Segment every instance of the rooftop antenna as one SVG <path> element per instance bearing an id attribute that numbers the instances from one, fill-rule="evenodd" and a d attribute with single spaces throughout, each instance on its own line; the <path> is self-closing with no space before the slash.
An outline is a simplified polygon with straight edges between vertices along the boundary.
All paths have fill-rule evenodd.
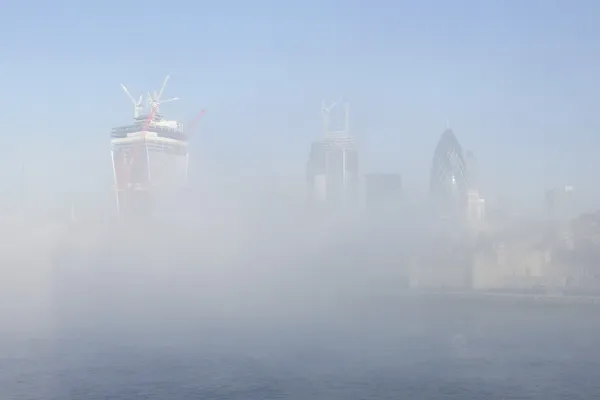
<path id="1" fill-rule="evenodd" d="M 136 101 L 130 93 L 127 88 L 127 87 L 122 84 L 121 83 L 121 87 L 132 102 L 134 106 L 134 118 L 138 118 L 139 117 L 141 113 L 143 108 L 142 103 L 143 99 L 143 95 L 140 95 L 139 99 Z"/>
<path id="2" fill-rule="evenodd" d="M 451 128 L 450 127 L 449 121 L 450 120 L 446 119 L 446 128 L 447 130 Z"/>

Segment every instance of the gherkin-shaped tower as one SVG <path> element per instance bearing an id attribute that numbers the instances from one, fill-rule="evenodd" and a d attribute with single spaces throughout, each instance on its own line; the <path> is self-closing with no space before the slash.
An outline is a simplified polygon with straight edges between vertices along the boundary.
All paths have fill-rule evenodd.
<path id="1" fill-rule="evenodd" d="M 441 216 L 448 217 L 461 217 L 466 215 L 468 180 L 467 167 L 462 149 L 455 135 L 451 129 L 446 129 L 443 133 L 436 147 L 432 163 L 430 179 L 430 198 L 436 210 Z"/>

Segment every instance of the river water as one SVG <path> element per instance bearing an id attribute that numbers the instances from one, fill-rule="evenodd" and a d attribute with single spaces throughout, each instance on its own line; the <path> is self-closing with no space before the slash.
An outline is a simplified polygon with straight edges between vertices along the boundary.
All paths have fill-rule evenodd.
<path id="1" fill-rule="evenodd" d="M 342 299 L 283 304 L 271 308 L 247 301 L 234 304 L 212 296 L 210 307 L 195 304 L 160 306 L 161 302 L 141 297 L 128 302 L 122 297 L 96 294 L 96 297 L 71 294 L 53 302 L 40 300 L 36 305 L 5 303 L 0 334 L 0 399 L 128 399 L 345 399 L 592 399 L 600 392 L 600 308 L 591 306 L 488 303 L 453 299 L 402 298 Z"/>

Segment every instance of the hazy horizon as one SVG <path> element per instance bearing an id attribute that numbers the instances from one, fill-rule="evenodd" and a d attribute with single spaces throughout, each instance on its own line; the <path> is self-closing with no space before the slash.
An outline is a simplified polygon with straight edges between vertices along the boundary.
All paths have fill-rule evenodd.
<path id="1" fill-rule="evenodd" d="M 81 203 L 106 202 L 111 181 L 109 129 L 129 122 L 133 108 L 118 84 L 124 83 L 134 95 L 158 88 L 165 74 L 172 74 L 165 96 L 179 96 L 182 100 L 163 106 L 166 115 L 188 123 L 201 108 L 207 111 L 192 139 L 191 176 L 277 177 L 300 181 L 304 173 L 310 142 L 322 136 L 320 102 L 343 96 L 351 103 L 351 132 L 359 139 L 361 172 L 396 172 L 402 174 L 406 193 L 417 201 L 426 197 L 432 152 L 448 120 L 464 149 L 474 151 L 480 163 L 481 189 L 488 202 L 524 212 L 536 211 L 546 189 L 572 183 L 584 210 L 600 205 L 600 194 L 592 183 L 600 166 L 593 152 L 597 146 L 595 112 L 600 62 L 595 53 L 600 32 L 594 24 L 600 5 L 586 0 L 575 4 L 535 1 L 489 3 L 462 1 L 452 5 L 439 1 L 398 4 L 380 1 L 365 8 L 353 3 L 307 2 L 286 7 L 260 2 L 251 4 L 173 3 L 165 5 L 104 2 L 101 10 L 91 6 L 54 8 L 35 1 L 28 6 L 12 3 L 4 8 L 0 21 L 2 32 L 4 94 L 0 101 L 8 156 L 3 158 L 6 193 L 16 186 L 20 165 L 27 164 L 31 192 L 63 202 L 76 197 Z M 143 10 L 143 21 L 161 21 L 158 35 L 148 32 L 146 25 L 130 18 Z"/>
<path id="2" fill-rule="evenodd" d="M 210 2 L 152 1 L 79 3 L 69 0 L 47 3 L 35 1 L 3 3 L 0 11 L 1 105 L 3 140 L 0 245 L 0 396 L 47 399 L 82 398 L 283 398 L 440 398 L 508 398 L 588 397 L 599 392 L 595 378 L 600 327 L 589 308 L 566 304 L 587 291 L 598 294 L 598 223 L 593 216 L 573 225 L 546 223 L 546 190 L 572 185 L 566 209 L 573 214 L 600 209 L 597 105 L 600 88 L 600 3 L 591 1 L 394 1 Z M 130 124 L 134 107 L 119 85 L 124 83 L 133 96 L 159 89 L 165 75 L 171 75 L 163 97 L 181 100 L 160 106 L 165 118 L 189 124 L 201 109 L 206 111 L 189 140 L 189 197 L 169 206 L 168 217 L 132 222 L 117 220 L 111 154 L 111 128 Z M 324 136 L 320 102 L 341 98 L 350 104 L 350 134 L 357 139 L 359 173 L 396 173 L 402 176 L 402 199 L 393 198 L 394 212 L 370 213 L 365 207 L 327 213 L 307 207 L 307 163 L 312 142 Z M 452 193 L 444 218 L 427 212 L 432 160 L 440 136 L 450 127 L 465 153 L 471 150 L 477 159 L 478 188 L 490 216 L 500 209 L 499 218 L 480 221 L 482 201 L 468 199 L 468 172 L 451 135 L 449 150 L 441 146 L 436 162 L 442 196 Z M 554 296 L 566 303 L 549 306 L 421 296 L 421 288 L 495 297 L 498 289 L 550 294 L 529 297 L 542 302 Z M 339 157 L 354 182 L 354 157 L 322 151 L 317 160 Z M 142 167 L 120 155 L 128 179 Z M 183 167 L 179 155 L 163 162 Z M 73 205 L 78 223 L 68 223 Z"/>

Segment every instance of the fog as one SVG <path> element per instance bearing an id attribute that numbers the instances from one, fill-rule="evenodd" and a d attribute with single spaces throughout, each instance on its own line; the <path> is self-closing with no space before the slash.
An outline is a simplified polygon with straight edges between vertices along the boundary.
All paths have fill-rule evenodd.
<path id="1" fill-rule="evenodd" d="M 394 209 L 333 209 L 308 206 L 303 183 L 284 185 L 274 180 L 222 180 L 218 176 L 192 187 L 176 208 L 158 209 L 154 218 L 130 219 L 117 217 L 110 203 L 77 208 L 77 212 L 50 213 L 28 206 L 3 221 L 0 305 L 0 351 L 13 366 L 0 376 L 0 394 L 28 393 L 43 398 L 49 394 L 56 398 L 94 393 L 138 396 L 146 390 L 158 395 L 202 393 L 209 398 L 218 392 L 228 398 L 258 390 L 262 398 L 293 392 L 305 396 L 376 396 L 378 385 L 355 382 L 375 381 L 386 387 L 414 385 L 418 393 L 432 393 L 453 384 L 480 395 L 482 378 L 486 387 L 501 386 L 508 379 L 520 388 L 530 388 L 523 374 L 530 362 L 568 357 L 593 363 L 597 324 L 593 322 L 594 308 L 486 298 L 453 296 L 454 291 L 469 293 L 485 290 L 462 287 L 465 265 L 476 266 L 474 251 L 486 255 L 494 247 L 517 245 L 505 264 L 499 262 L 482 265 L 483 276 L 498 268 L 500 277 L 514 276 L 523 243 L 537 250 L 539 235 L 549 229 L 545 220 L 490 214 L 491 231 L 462 230 L 452 221 L 433 217 L 428 202 L 402 202 Z M 551 370 L 538 370 L 535 379 L 550 381 L 559 376 Z M 497 278 L 489 288 L 508 287 L 507 281 Z M 588 329 L 574 329 L 583 321 L 589 321 Z M 523 275 L 523 282 L 532 287 L 531 277 Z M 191 384 L 197 373 L 203 377 L 199 383 Z M 31 380 L 19 381 L 26 370 Z M 27 384 L 36 378 L 37 386 Z"/>
<path id="2" fill-rule="evenodd" d="M 303 187 L 271 188 L 259 182 L 252 188 L 252 184 L 239 187 L 228 185 L 193 190 L 190 200 L 177 213 L 148 220 L 128 221 L 111 216 L 110 212 L 81 212 L 76 221 L 69 221 L 70 215 L 43 217 L 20 214 L 6 220 L 4 225 L 0 297 L 2 306 L 1 317 L 3 329 L 64 330 L 77 326 L 101 330 L 113 326 L 132 331 L 178 325 L 204 324 L 209 321 L 236 322 L 242 327 L 302 319 L 329 318 L 336 314 L 359 312 L 361 305 L 404 286 L 408 270 L 401 249 L 414 243 L 415 224 L 410 224 L 410 230 L 378 218 L 372 218 L 365 212 L 335 214 L 307 208 Z M 405 217 L 404 226 L 417 219 Z"/>
<path id="3" fill-rule="evenodd" d="M 112 299 L 117 298 L 109 293 L 114 288 L 121 287 L 125 290 L 119 294 L 141 302 L 140 307 L 148 311 L 174 307 L 181 313 L 200 313 L 243 316 L 247 314 L 259 315 L 263 312 L 282 312 L 290 306 L 289 301 L 304 302 L 305 307 L 315 305 L 316 296 L 328 286 L 332 293 L 345 278 L 335 274 L 343 261 L 335 261 L 329 249 L 343 246 L 336 251 L 340 257 L 352 249 L 349 240 L 358 233 L 357 228 L 332 221 L 322 221 L 293 204 L 277 205 L 277 198 L 266 201 L 259 199 L 265 206 L 252 202 L 252 198 L 240 201 L 232 201 L 228 194 L 228 200 L 214 199 L 195 205 L 197 211 L 193 217 L 181 216 L 179 220 L 164 221 L 136 226 L 121 226 L 116 230 L 104 226 L 104 235 L 94 241 L 98 249 L 91 248 L 88 257 L 83 260 L 89 267 L 79 266 L 81 285 L 106 285 L 103 294 Z M 79 286 L 76 279 L 73 285 Z M 95 233 L 87 231 L 88 236 Z M 355 224 L 359 221 L 348 221 Z"/>

